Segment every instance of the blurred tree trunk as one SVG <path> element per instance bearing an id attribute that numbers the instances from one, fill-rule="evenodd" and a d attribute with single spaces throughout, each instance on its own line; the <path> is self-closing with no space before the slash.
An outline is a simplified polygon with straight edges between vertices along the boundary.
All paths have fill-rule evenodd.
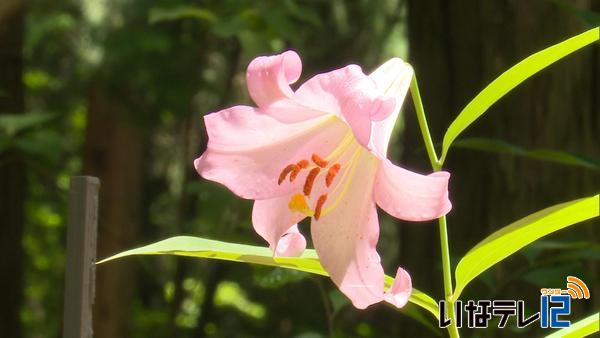
<path id="1" fill-rule="evenodd" d="M 84 154 L 84 174 L 98 176 L 101 181 L 99 222 L 98 229 L 98 257 L 102 258 L 134 246 L 140 219 L 141 194 L 143 173 L 144 138 L 142 130 L 134 126 L 123 118 L 127 115 L 127 109 L 125 105 L 102 88 L 97 86 L 92 89 L 89 99 L 89 109 Z M 135 272 L 130 261 L 125 260 L 99 266 L 97 270 L 95 303 L 94 310 L 94 337 L 101 338 L 132 337 L 132 310 L 135 281 Z"/>
<path id="2" fill-rule="evenodd" d="M 488 83 L 511 66 L 530 54 L 586 30 L 579 18 L 547 1 L 466 1 L 408 0 L 410 59 L 415 69 L 435 142 L 441 142 L 445 130 L 461 109 Z M 600 187 L 599 175 L 589 170 L 499 155 L 452 149 L 445 167 L 452 172 L 451 197 L 454 207 L 448 219 L 451 248 L 454 263 L 480 240 L 498 228 L 539 209 L 564 201 L 597 193 Z M 597 46 L 573 54 L 526 82 L 489 109 L 486 115 L 463 135 L 499 138 L 527 148 L 546 148 L 572 151 L 596 157 L 600 156 L 600 119 L 598 98 L 600 79 L 600 63 Z M 438 233 L 437 226 L 408 225 L 403 227 L 402 255 L 408 260 L 415 278 L 414 285 L 442 296 L 442 289 Z M 407 127 L 403 143 L 406 147 L 403 163 L 426 172 L 430 169 L 425 151 L 414 151 L 424 148 L 414 113 L 411 108 L 407 113 Z M 590 8 L 591 1 L 573 1 L 580 9 Z M 494 270 L 497 283 L 502 279 L 502 266 Z"/>
<path id="3" fill-rule="evenodd" d="M 18 338 L 22 336 L 20 314 L 23 292 L 23 252 L 22 241 L 24 225 L 24 200 L 27 190 L 26 167 L 15 152 L 10 151 L 0 153 L 0 214 L 2 218 L 0 225 L 0 287 L 3 299 L 0 309 L 0 337 L 7 337 Z M 0 2 L 0 114 L 24 114 L 24 90 L 22 82 L 23 64 L 22 50 L 23 46 L 25 6 L 23 1 L 17 0 L 10 0 Z"/>

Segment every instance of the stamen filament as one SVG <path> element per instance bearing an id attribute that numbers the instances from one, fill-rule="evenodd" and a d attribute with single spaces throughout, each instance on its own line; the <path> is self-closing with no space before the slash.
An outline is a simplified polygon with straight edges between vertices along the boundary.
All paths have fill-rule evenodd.
<path id="1" fill-rule="evenodd" d="M 350 168 L 345 172 L 349 172 L 349 176 L 346 180 L 344 176 L 342 179 L 345 180 L 344 186 L 342 191 L 337 197 L 334 203 L 320 213 L 320 216 L 323 216 L 329 213 L 338 206 L 341 201 L 345 195 L 353 179 L 356 172 L 358 155 L 360 155 L 360 148 L 357 148 L 353 154 L 348 166 Z M 334 189 L 333 194 L 340 185 L 338 184 Z"/>
<path id="2" fill-rule="evenodd" d="M 342 175 L 338 180 L 340 183 L 334 186 L 333 189 L 330 194 L 334 194 L 339 190 L 342 185 L 341 183 L 344 182 L 351 172 L 351 170 L 354 164 L 359 151 L 360 151 L 360 147 L 361 146 L 357 145 L 352 149 L 354 149 L 348 157 L 350 157 L 349 158 L 345 165 L 341 175 Z"/>
<path id="3" fill-rule="evenodd" d="M 346 149 L 347 147 L 351 145 L 354 138 L 352 131 L 348 131 L 345 135 L 340 144 L 337 148 L 326 157 L 326 160 L 330 161 L 334 161 L 335 160 L 342 155 Z"/>

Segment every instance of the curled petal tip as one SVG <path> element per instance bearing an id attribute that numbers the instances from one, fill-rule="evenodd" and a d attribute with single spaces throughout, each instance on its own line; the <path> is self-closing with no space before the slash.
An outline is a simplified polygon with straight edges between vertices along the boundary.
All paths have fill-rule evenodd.
<path id="1" fill-rule="evenodd" d="M 385 301 L 390 303 L 399 308 L 405 306 L 409 299 L 412 292 L 412 283 L 410 275 L 403 269 L 400 266 L 398 269 L 393 283 L 389 290 L 385 293 L 384 297 Z"/>
<path id="2" fill-rule="evenodd" d="M 304 236 L 298 232 L 290 232 L 281 237 L 281 238 L 277 244 L 277 246 L 274 251 L 275 256 L 280 257 L 297 257 L 301 255 L 304 251 L 306 247 L 306 240 Z"/>
<path id="3" fill-rule="evenodd" d="M 280 54 L 269 56 L 261 56 L 256 58 L 251 61 L 247 68 L 246 75 L 248 90 L 250 95 L 256 104 L 260 107 L 269 105 L 278 100 L 289 98 L 293 95 L 293 91 L 288 85 L 297 81 L 301 74 L 302 68 L 301 60 L 296 52 L 290 50 Z"/>

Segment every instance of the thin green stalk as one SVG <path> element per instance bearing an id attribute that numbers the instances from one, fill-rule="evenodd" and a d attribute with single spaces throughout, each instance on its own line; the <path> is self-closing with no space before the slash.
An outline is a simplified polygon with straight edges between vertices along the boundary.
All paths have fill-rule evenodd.
<path id="1" fill-rule="evenodd" d="M 456 316 L 454 307 L 453 292 L 451 269 L 448 237 L 447 230 L 446 217 L 444 216 L 438 219 L 439 226 L 442 261 L 443 278 L 444 284 L 445 298 L 447 306 L 449 318 L 453 321 L 451 323 L 448 327 L 448 330 L 450 337 L 459 337 L 458 329 L 456 326 Z"/>
<path id="2" fill-rule="evenodd" d="M 413 76 L 410 87 L 411 94 L 416 111 L 416 113 L 419 125 L 424 141 L 429 159 L 434 170 L 437 171 L 441 169 L 441 165 L 437 157 L 436 153 L 431 136 L 429 130 L 425 114 L 418 87 L 416 76 Z"/>
<path id="3" fill-rule="evenodd" d="M 451 323 L 448 327 L 448 332 L 451 338 L 459 338 L 458 328 L 456 326 L 456 319 L 454 305 L 452 279 L 449 248 L 446 219 L 447 217 L 443 216 L 438 219 L 439 223 L 440 241 L 441 247 L 442 265 L 445 296 L 448 312 Z M 437 156 L 429 130 L 426 118 L 417 83 L 416 76 L 411 81 L 410 89 L 416 111 L 418 122 L 432 167 L 436 171 L 441 170 L 441 163 Z"/>

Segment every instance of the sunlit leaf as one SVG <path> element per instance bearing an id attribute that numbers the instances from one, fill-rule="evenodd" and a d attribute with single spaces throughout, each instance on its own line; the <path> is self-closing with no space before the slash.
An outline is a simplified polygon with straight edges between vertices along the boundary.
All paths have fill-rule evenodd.
<path id="1" fill-rule="evenodd" d="M 528 158 L 544 161 L 558 163 L 573 166 L 583 167 L 596 170 L 600 170 L 600 160 L 589 158 L 568 152 L 548 149 L 540 149 L 528 150 L 501 140 L 489 138 L 463 138 L 454 142 L 455 147 L 506 154 Z"/>
<path id="2" fill-rule="evenodd" d="M 560 59 L 586 46 L 599 39 L 600 28 L 594 28 L 574 37 L 536 53 L 528 57 L 511 68 L 502 74 L 493 81 L 485 88 L 470 102 L 465 107 L 451 124 L 446 132 L 444 136 L 442 147 L 442 154 L 440 162 L 443 163 L 450 147 L 456 138 L 491 106 L 511 90 L 528 78 Z"/>
<path id="3" fill-rule="evenodd" d="M 272 251 L 268 248 L 241 244 L 231 243 L 188 236 L 177 236 L 135 249 L 125 251 L 98 262 L 98 264 L 127 256 L 142 255 L 172 255 L 223 260 L 258 264 L 274 266 L 308 272 L 324 276 L 329 276 L 321 265 L 315 250 L 308 249 L 299 257 L 273 257 Z M 431 297 L 414 288 L 409 301 L 425 309 L 437 318 L 438 314 L 437 303 Z M 392 277 L 386 275 L 385 282 L 386 288 L 390 287 L 393 281 Z"/>
<path id="4" fill-rule="evenodd" d="M 31 113 L 27 114 L 4 114 L 0 115 L 0 131 L 3 131 L 7 136 L 12 136 L 21 131 L 32 127 L 37 126 L 50 120 L 55 116 L 53 114 L 43 113 Z"/>
<path id="5" fill-rule="evenodd" d="M 600 331 L 600 313 L 597 312 L 575 323 L 571 324 L 570 327 L 561 329 L 551 334 L 546 336 L 546 338 L 579 338 L 588 336 L 592 334 Z"/>
<path id="6" fill-rule="evenodd" d="M 218 21 L 217 16 L 211 11 L 207 9 L 195 6 L 180 6 L 173 8 L 151 8 L 148 19 L 150 23 L 156 23 L 166 21 L 171 21 L 191 18 L 210 23 L 214 23 Z"/>
<path id="7" fill-rule="evenodd" d="M 453 297 L 457 299 L 467 284 L 487 269 L 529 244 L 544 236 L 574 224 L 599 216 L 599 209 L 600 195 L 580 199 L 560 204 L 544 209 L 519 220 L 497 231 L 489 236 L 472 249 L 461 259 L 456 268 L 456 289 Z"/>

